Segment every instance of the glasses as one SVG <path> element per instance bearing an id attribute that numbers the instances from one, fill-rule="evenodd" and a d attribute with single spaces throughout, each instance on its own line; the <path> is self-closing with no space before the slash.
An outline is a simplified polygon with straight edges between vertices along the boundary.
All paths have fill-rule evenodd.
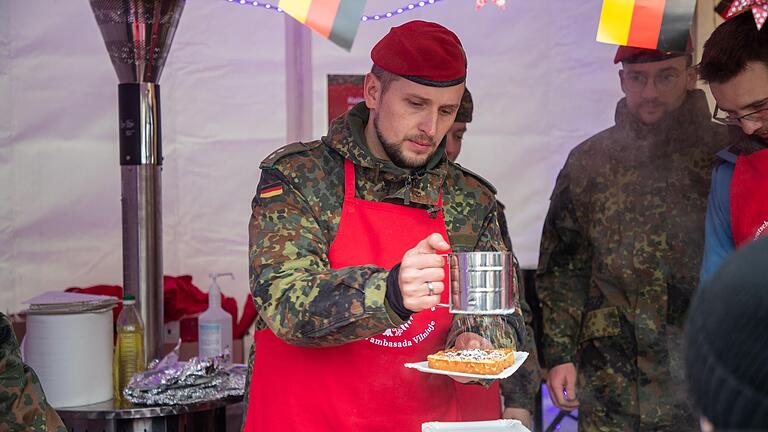
<path id="1" fill-rule="evenodd" d="M 662 91 L 666 91 L 673 90 L 680 79 L 682 75 L 678 72 L 674 71 L 665 71 L 658 74 L 653 77 L 653 82 L 657 90 Z M 635 93 L 639 93 L 643 91 L 648 83 L 649 79 L 650 78 L 643 74 L 634 72 L 631 72 L 624 75 L 624 83 L 626 90 Z"/>
<path id="2" fill-rule="evenodd" d="M 767 122 L 768 120 L 764 116 L 765 112 L 768 111 L 768 106 L 764 106 L 764 107 L 739 117 L 736 117 L 721 111 L 716 105 L 713 114 L 713 120 L 726 125 L 740 125 L 743 120 L 758 122 Z M 768 100 L 762 102 L 762 106 L 768 104 Z"/>

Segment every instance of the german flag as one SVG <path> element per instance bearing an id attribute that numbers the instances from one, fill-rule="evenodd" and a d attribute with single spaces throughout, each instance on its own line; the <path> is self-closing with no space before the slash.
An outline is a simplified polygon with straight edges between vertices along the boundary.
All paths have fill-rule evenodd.
<path id="1" fill-rule="evenodd" d="M 696 4 L 695 0 L 604 0 L 597 36 L 597 41 L 606 43 L 667 51 L 685 51 Z"/>
<path id="2" fill-rule="evenodd" d="M 259 193 L 259 198 L 268 198 L 272 197 L 277 196 L 283 193 L 283 186 L 278 184 L 273 186 L 268 186 L 262 189 Z"/>
<path id="3" fill-rule="evenodd" d="M 280 0 L 277 6 L 290 16 L 348 51 L 351 49 L 367 0 Z"/>

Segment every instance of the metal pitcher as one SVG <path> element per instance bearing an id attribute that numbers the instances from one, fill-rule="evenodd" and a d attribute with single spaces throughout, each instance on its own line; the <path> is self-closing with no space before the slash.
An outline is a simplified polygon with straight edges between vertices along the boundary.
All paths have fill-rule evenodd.
<path id="1" fill-rule="evenodd" d="M 515 294 L 519 286 L 518 265 L 513 253 L 509 252 L 460 252 L 446 255 L 449 264 L 450 308 L 450 313 L 463 314 L 495 315 L 510 314 L 515 313 Z"/>

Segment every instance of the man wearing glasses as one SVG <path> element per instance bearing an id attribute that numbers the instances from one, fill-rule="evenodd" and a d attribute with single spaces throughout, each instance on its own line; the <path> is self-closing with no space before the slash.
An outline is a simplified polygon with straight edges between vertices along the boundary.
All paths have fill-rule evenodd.
<path id="1" fill-rule="evenodd" d="M 685 396 L 681 350 L 684 316 L 697 285 L 703 244 L 704 220 L 711 170 L 727 136 L 726 128 L 713 123 L 704 93 L 694 89 L 697 78 L 690 54 L 621 47 L 614 61 L 623 63 L 619 81 L 626 97 L 618 102 L 614 126 L 584 141 L 572 151 L 558 177 L 543 230 L 536 288 L 543 307 L 543 357 L 549 370 L 548 385 L 554 404 L 569 411 L 579 407 L 579 431 L 698 431 L 698 420 Z"/>
<path id="2" fill-rule="evenodd" d="M 768 127 L 768 32 L 765 28 L 758 30 L 751 12 L 747 11 L 725 22 L 716 29 L 705 44 L 701 63 L 699 69 L 701 78 L 708 82 L 717 103 L 713 119 L 730 126 L 732 145 L 718 154 L 722 162 L 714 169 L 706 216 L 706 239 L 701 272 L 702 282 L 711 277 L 726 257 L 737 248 L 768 233 Z"/>

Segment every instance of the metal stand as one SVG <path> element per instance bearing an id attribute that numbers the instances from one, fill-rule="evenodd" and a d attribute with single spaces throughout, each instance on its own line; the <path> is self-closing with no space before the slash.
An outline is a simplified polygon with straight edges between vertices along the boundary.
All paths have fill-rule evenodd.
<path id="1" fill-rule="evenodd" d="M 241 397 L 187 405 L 161 406 L 136 406 L 124 401 L 117 408 L 112 400 L 90 405 L 58 409 L 57 412 L 66 426 L 68 432 L 196 432 L 219 431 L 240 431 L 242 422 L 243 406 Z"/>

